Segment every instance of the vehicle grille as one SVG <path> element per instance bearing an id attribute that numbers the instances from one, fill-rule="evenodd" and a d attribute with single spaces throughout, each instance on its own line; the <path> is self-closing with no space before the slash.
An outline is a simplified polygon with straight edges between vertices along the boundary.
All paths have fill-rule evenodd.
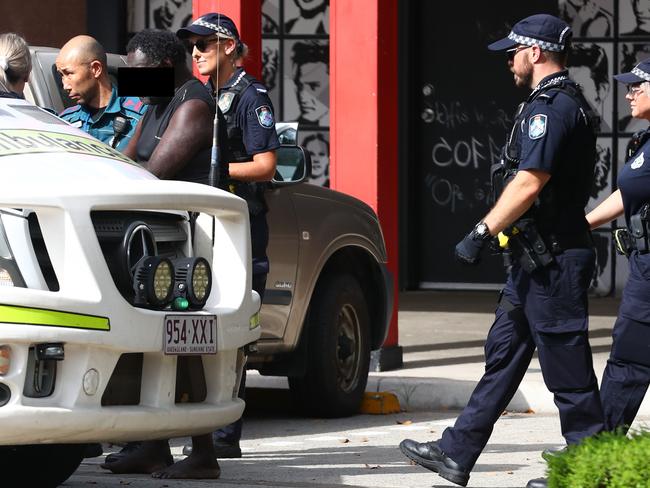
<path id="1" fill-rule="evenodd" d="M 172 259 L 186 257 L 187 242 L 188 238 L 187 215 L 167 214 L 155 212 L 133 211 L 93 211 L 91 217 L 96 235 L 115 284 L 124 298 L 131 303 L 133 302 L 132 272 L 129 268 L 126 258 L 126 232 L 134 224 L 138 222 L 146 224 L 153 234 L 157 249 L 157 255 Z"/>

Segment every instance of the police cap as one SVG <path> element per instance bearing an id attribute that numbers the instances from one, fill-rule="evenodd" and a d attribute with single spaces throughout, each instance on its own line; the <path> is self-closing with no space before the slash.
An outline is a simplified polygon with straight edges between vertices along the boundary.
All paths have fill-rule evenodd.
<path id="1" fill-rule="evenodd" d="M 554 16 L 546 14 L 538 14 L 527 17 L 515 24 L 508 36 L 489 45 L 487 48 L 493 51 L 499 51 L 511 48 L 520 45 L 532 46 L 535 45 L 539 46 L 542 50 L 560 52 L 566 48 L 567 41 L 571 36 L 572 32 L 570 27 L 562 20 Z"/>
<path id="2" fill-rule="evenodd" d="M 637 64 L 630 72 L 614 75 L 614 78 L 618 81 L 625 84 L 637 83 L 646 81 L 650 81 L 650 58 Z"/>
<path id="3" fill-rule="evenodd" d="M 175 33 L 179 38 L 183 39 L 193 35 L 205 36 L 212 35 L 217 35 L 220 37 L 228 38 L 240 42 L 238 30 L 234 22 L 226 15 L 218 13 L 207 13 L 192 22 L 189 26 L 180 29 Z"/>

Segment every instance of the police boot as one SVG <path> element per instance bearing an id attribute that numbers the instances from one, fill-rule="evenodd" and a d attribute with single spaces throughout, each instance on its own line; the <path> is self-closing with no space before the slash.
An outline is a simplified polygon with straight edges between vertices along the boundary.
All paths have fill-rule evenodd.
<path id="1" fill-rule="evenodd" d="M 528 482 L 526 486 L 526 488 L 546 488 L 548 487 L 547 480 L 546 478 L 536 478 L 538 479 L 533 479 Z"/>
<path id="2" fill-rule="evenodd" d="M 440 448 L 437 441 L 425 443 L 419 443 L 409 439 L 404 439 L 400 444 L 400 449 L 409 459 L 425 468 L 437 473 L 443 478 L 461 486 L 466 486 L 468 482 L 470 472 L 459 465 L 445 454 Z"/>

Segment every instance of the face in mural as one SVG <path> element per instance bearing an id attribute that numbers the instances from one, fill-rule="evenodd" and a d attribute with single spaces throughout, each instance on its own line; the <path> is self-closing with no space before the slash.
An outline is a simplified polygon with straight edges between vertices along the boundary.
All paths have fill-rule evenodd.
<path id="1" fill-rule="evenodd" d="M 318 178 L 324 175 L 329 165 L 329 144 L 319 133 L 318 135 L 307 137 L 303 144 L 305 148 L 309 153 L 311 158 L 311 174 L 312 178 Z"/>
<path id="2" fill-rule="evenodd" d="M 302 119 L 309 122 L 316 123 L 323 122 L 322 119 L 329 113 L 329 98 L 328 67 L 325 63 L 319 62 L 307 62 L 305 63 L 296 65 L 294 72 L 294 79 L 299 106 Z"/>

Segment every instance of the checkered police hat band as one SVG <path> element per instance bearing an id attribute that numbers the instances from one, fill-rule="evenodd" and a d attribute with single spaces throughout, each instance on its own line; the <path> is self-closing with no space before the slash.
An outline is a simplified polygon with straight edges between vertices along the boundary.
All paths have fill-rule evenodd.
<path id="1" fill-rule="evenodd" d="M 198 19 L 191 24 L 196 25 L 208 28 L 213 30 L 217 33 L 229 38 L 235 39 L 236 36 L 229 30 L 219 25 L 208 22 L 201 19 Z"/>
<path id="2" fill-rule="evenodd" d="M 564 46 L 561 44 L 554 43 L 516 34 L 511 31 L 508 36 L 508 38 L 520 44 L 530 46 L 537 45 L 543 50 L 551 51 L 560 52 L 564 50 Z"/>
<path id="3" fill-rule="evenodd" d="M 650 81 L 650 74 L 643 71 L 637 67 L 634 67 L 631 72 L 633 74 L 646 81 Z"/>

